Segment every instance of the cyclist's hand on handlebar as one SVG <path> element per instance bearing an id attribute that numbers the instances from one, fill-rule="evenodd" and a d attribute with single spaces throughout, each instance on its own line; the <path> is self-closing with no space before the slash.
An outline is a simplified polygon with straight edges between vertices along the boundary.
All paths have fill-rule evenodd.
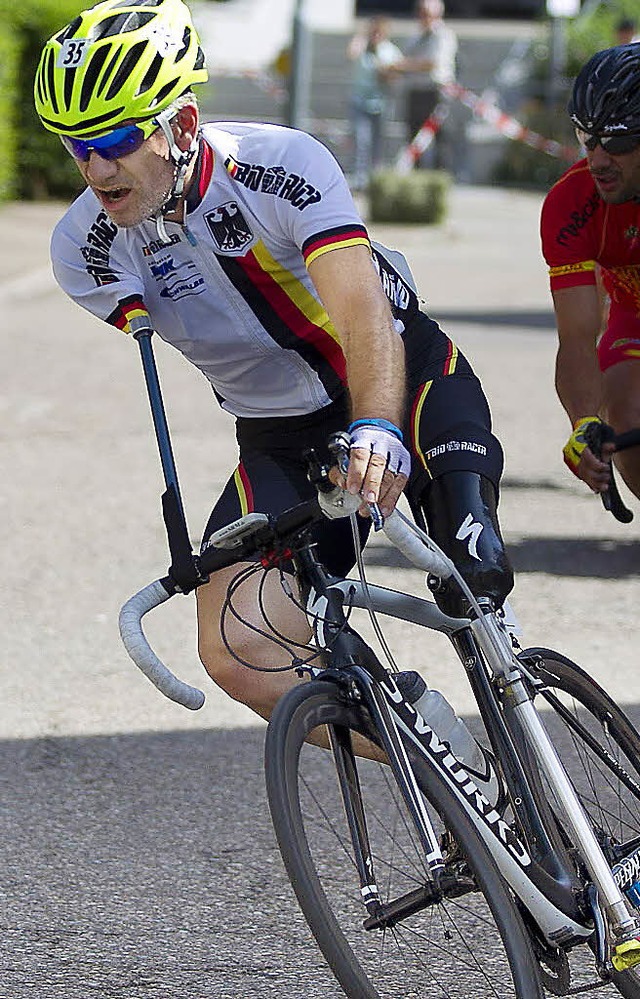
<path id="1" fill-rule="evenodd" d="M 597 416 L 581 417 L 574 425 L 573 431 L 563 450 L 565 463 L 576 476 L 582 480 L 595 492 L 604 492 L 609 488 L 611 481 L 610 461 L 615 449 L 614 443 L 606 438 L 613 438 L 613 430 Z M 594 439 L 598 442 L 601 457 L 597 456 L 592 449 Z"/>
<path id="2" fill-rule="evenodd" d="M 347 474 L 342 483 L 351 494 L 362 496 L 365 504 L 378 503 L 383 516 L 388 516 L 394 508 L 407 482 L 411 463 L 410 455 L 403 443 L 401 432 L 386 420 L 356 420 L 349 428 L 350 451 Z M 368 508 L 364 504 L 361 512 L 368 513 Z"/>

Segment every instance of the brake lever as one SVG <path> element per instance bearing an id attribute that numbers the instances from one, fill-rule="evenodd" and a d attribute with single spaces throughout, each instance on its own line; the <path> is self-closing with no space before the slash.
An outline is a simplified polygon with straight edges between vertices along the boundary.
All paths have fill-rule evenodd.
<path id="1" fill-rule="evenodd" d="M 328 449 L 330 453 L 335 459 L 341 473 L 346 477 L 349 464 L 350 438 L 345 432 L 339 432 L 330 436 L 328 443 Z M 373 526 L 375 532 L 382 530 L 384 526 L 384 518 L 377 503 L 367 503 Z"/>
<path id="2" fill-rule="evenodd" d="M 629 523 L 634 519 L 634 514 L 625 504 L 619 491 L 614 471 L 614 463 L 610 462 L 610 484 L 607 490 L 600 494 L 603 507 L 609 512 L 621 523 Z M 597 458 L 601 458 L 602 452 L 602 445 L 607 442 L 615 441 L 615 434 L 612 428 L 606 424 L 594 424 L 585 427 L 585 436 L 589 448 Z"/>

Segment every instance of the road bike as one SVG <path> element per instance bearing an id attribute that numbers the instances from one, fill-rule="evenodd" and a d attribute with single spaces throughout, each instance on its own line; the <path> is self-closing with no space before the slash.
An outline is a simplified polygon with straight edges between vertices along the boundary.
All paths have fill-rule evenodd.
<path id="1" fill-rule="evenodd" d="M 247 572 L 278 572 L 294 600 L 288 569 L 292 564 L 314 635 L 308 647 L 292 649 L 292 665 L 302 681 L 279 701 L 268 726 L 265 747 L 267 791 L 276 836 L 289 879 L 315 939 L 345 994 L 354 999 L 425 997 L 565 995 L 611 985 L 628 999 L 640 999 L 640 737 L 628 717 L 585 671 L 560 654 L 544 648 L 521 649 L 507 616 L 473 596 L 452 563 L 419 528 L 396 511 L 382 526 L 389 538 L 431 580 L 462 587 L 471 609 L 469 619 L 447 618 L 430 598 L 370 585 L 361 569 L 361 579 L 334 579 L 319 563 L 310 531 L 321 516 L 349 515 L 349 497 L 328 482 L 328 470 L 313 464 L 319 497 L 273 518 L 252 513 L 216 533 L 201 556 L 187 555 L 178 489 L 161 417 L 154 411 L 167 483 L 163 504 L 173 558 L 170 574 L 144 588 L 124 605 L 120 619 L 123 641 L 134 661 L 164 694 L 191 708 L 200 707 L 205 695 L 177 679 L 152 652 L 141 627 L 144 614 L 174 594 L 195 588 L 219 567 L 254 560 Z M 380 613 L 447 635 L 470 684 L 484 728 L 487 766 L 493 768 L 504 794 L 494 803 L 482 791 L 484 775 L 468 770 L 415 707 L 406 691 L 407 670 L 400 670 L 379 633 L 386 666 L 350 622 L 355 608 L 368 610 L 375 624 Z"/>

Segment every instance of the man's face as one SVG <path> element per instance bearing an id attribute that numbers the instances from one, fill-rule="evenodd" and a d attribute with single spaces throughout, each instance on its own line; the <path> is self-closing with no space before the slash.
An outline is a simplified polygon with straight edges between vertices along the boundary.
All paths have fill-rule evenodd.
<path id="1" fill-rule="evenodd" d="M 612 155 L 598 144 L 593 151 L 586 150 L 587 162 L 599 194 L 605 203 L 614 204 L 619 204 L 640 196 L 640 146 L 632 152 L 619 155 Z"/>
<path id="2" fill-rule="evenodd" d="M 109 216 L 119 227 L 133 227 L 156 213 L 168 198 L 173 186 L 175 168 L 169 157 L 169 147 L 162 130 L 158 128 L 135 152 L 109 162 L 93 150 L 88 161 L 74 160 L 87 185 L 91 188 Z"/>

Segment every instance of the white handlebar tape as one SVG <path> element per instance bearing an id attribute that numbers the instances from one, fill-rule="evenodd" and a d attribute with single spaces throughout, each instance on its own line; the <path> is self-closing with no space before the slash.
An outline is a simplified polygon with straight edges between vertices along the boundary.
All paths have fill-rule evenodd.
<path id="1" fill-rule="evenodd" d="M 434 575 L 443 580 L 448 578 L 453 574 L 454 568 L 449 559 L 432 550 L 418 537 L 414 533 L 395 509 L 385 520 L 383 530 L 393 545 L 416 567 Z"/>
<path id="2" fill-rule="evenodd" d="M 144 588 L 125 603 L 120 611 L 119 620 L 120 634 L 124 645 L 131 659 L 151 682 L 168 698 L 191 710 L 197 710 L 206 702 L 204 693 L 180 680 L 162 663 L 149 644 L 142 628 L 142 619 L 145 614 L 168 599 L 170 595 L 158 579 Z"/>

